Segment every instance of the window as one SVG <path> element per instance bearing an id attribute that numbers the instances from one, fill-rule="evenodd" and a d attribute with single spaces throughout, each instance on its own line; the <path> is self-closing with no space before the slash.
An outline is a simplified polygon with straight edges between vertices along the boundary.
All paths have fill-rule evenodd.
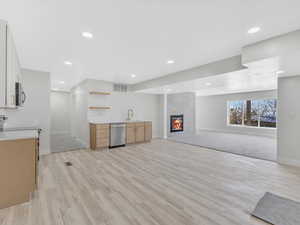
<path id="1" fill-rule="evenodd" d="M 255 127 L 265 127 L 276 128 L 276 117 L 277 99 L 260 99 L 258 100 L 248 100 L 228 101 L 228 123 L 231 125 L 235 125 Z"/>
<path id="2" fill-rule="evenodd" d="M 261 107 L 260 125 L 262 127 L 276 127 L 276 115 L 277 101 L 274 99 L 269 99 L 267 100 L 262 100 Z"/>
<path id="3" fill-rule="evenodd" d="M 257 127 L 259 123 L 259 110 L 260 102 L 259 100 L 255 100 L 251 101 L 252 100 L 246 100 L 245 103 L 245 108 L 244 121 L 244 125 L 249 126 L 255 126 Z"/>
<path id="4" fill-rule="evenodd" d="M 243 101 L 231 101 L 233 102 L 229 102 L 230 118 L 230 124 L 237 125 L 242 125 L 243 121 Z"/>

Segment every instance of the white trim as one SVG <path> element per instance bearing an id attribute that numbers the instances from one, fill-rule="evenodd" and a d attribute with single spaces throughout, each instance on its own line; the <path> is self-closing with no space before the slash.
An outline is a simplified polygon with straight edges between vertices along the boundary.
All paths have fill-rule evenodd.
<path id="1" fill-rule="evenodd" d="M 51 153 L 50 149 L 42 148 L 40 146 L 39 152 L 40 156 L 45 155 L 51 154 Z"/>
<path id="2" fill-rule="evenodd" d="M 152 139 L 166 139 L 160 136 L 153 136 Z"/>
<path id="3" fill-rule="evenodd" d="M 62 92 L 68 94 L 69 94 L 72 92 L 67 90 L 51 89 L 50 92 L 60 92 L 58 93 Z"/>
<path id="4" fill-rule="evenodd" d="M 49 136 L 54 135 L 71 135 L 71 132 L 67 131 L 55 131 L 49 134 L 51 135 Z"/>
<path id="5" fill-rule="evenodd" d="M 259 127 L 251 126 L 243 125 L 231 124 L 227 124 L 227 126 L 232 127 L 244 128 L 257 129 L 262 129 L 271 130 L 275 130 L 273 129 L 277 130 L 277 127 Z"/>
<path id="6" fill-rule="evenodd" d="M 278 157 L 277 163 L 278 162 L 280 164 L 292 166 L 300 167 L 300 160 L 298 160 L 287 158 Z"/>
<path id="7" fill-rule="evenodd" d="M 275 133 L 274 135 L 270 134 L 262 134 L 255 132 L 244 132 L 246 131 L 241 132 L 240 130 L 238 131 L 234 130 L 218 129 L 217 129 L 202 128 L 197 130 L 197 133 L 203 131 L 214 132 L 221 133 L 225 133 L 238 134 L 243 135 L 254 136 L 265 137 L 275 139 L 277 138 L 277 136 Z M 239 127 L 241 127 L 240 125 Z M 247 126 L 246 127 L 247 129 Z"/>
<path id="8" fill-rule="evenodd" d="M 75 137 L 76 138 L 76 142 L 77 141 L 83 145 L 84 146 L 86 147 L 84 148 L 88 148 L 86 149 L 90 148 L 89 144 L 79 138 Z"/>

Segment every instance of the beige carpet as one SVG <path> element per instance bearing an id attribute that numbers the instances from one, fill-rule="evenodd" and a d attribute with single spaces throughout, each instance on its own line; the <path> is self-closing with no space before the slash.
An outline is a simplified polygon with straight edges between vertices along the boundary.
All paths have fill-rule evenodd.
<path id="1" fill-rule="evenodd" d="M 272 161 L 277 161 L 277 148 L 276 139 L 272 138 L 257 136 L 244 135 L 240 134 L 226 133 L 206 131 L 199 131 L 196 135 L 192 135 L 176 134 L 176 136 L 170 137 L 167 139 L 174 141 L 194 145 L 213 149 L 217 150 L 250 157 Z"/>

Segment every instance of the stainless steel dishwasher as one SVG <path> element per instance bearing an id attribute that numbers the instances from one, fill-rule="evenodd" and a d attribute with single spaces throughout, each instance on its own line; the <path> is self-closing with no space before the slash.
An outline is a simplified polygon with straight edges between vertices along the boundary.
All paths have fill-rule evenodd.
<path id="1" fill-rule="evenodd" d="M 126 124 L 124 123 L 111 123 L 110 126 L 110 143 L 109 147 L 111 148 L 125 146 L 126 142 L 125 140 L 126 138 Z"/>

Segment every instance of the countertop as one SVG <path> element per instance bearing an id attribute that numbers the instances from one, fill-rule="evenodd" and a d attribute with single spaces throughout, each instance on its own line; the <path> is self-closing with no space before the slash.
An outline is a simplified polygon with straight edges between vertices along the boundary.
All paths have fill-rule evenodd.
<path id="1" fill-rule="evenodd" d="M 8 128 L 4 128 L 4 132 L 7 131 L 22 131 L 29 130 L 33 130 L 37 131 L 41 129 L 37 127 L 6 127 Z"/>
<path id="2" fill-rule="evenodd" d="M 6 131 L 0 132 L 0 141 L 14 140 L 21 139 L 38 138 L 38 130 L 19 130 L 15 131 Z"/>

